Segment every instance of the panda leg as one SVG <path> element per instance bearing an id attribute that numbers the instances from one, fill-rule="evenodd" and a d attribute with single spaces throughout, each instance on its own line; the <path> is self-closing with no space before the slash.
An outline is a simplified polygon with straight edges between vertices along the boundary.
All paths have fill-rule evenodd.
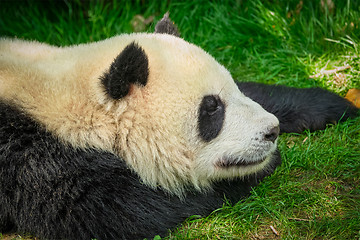
<path id="1" fill-rule="evenodd" d="M 307 129 L 313 131 L 323 129 L 325 128 L 327 124 L 333 123 L 352 117 L 357 117 L 360 110 L 347 100 L 335 94 L 320 88 L 308 88 L 304 89 L 282 86 L 269 85 L 251 82 L 238 82 L 237 85 L 241 92 L 262 106 L 267 111 L 274 114 L 280 120 L 280 129 L 282 133 L 287 132 L 294 132 L 299 133 Z"/>

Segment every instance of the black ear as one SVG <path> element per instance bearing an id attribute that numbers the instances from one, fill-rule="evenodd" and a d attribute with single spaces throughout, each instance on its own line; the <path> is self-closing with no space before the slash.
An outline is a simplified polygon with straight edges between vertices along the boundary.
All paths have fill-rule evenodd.
<path id="1" fill-rule="evenodd" d="M 131 84 L 138 84 L 141 86 L 145 86 L 147 82 L 149 73 L 148 64 L 148 60 L 147 56 L 142 48 L 137 45 L 136 43 L 132 42 L 131 44 L 127 45 L 123 51 L 117 56 L 111 65 L 109 70 L 101 77 L 101 81 L 104 87 L 107 94 L 114 99 L 119 99 L 127 95 L 130 89 Z"/>
<path id="2" fill-rule="evenodd" d="M 162 19 L 156 24 L 155 29 L 155 33 L 163 33 L 173 35 L 179 37 L 180 37 L 180 34 L 178 30 L 176 25 L 173 23 L 169 17 L 169 12 L 165 13 Z"/>

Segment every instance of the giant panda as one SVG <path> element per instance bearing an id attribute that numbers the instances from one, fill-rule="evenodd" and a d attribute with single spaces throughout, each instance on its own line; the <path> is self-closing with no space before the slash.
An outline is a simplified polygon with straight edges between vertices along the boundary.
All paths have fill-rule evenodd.
<path id="1" fill-rule="evenodd" d="M 202 49 L 180 38 L 176 27 L 166 15 L 155 27 L 155 33 L 145 33 L 121 35 L 98 42 L 66 47 L 56 47 L 41 43 L 5 38 L 0 40 L 0 232 L 13 231 L 30 234 L 43 239 L 140 239 L 163 235 L 193 214 L 205 215 L 222 206 L 224 198 L 234 203 L 249 194 L 250 190 L 264 178 L 272 173 L 281 161 L 277 146 L 277 139 L 280 132 L 300 132 L 306 129 L 314 130 L 324 128 L 326 124 L 356 115 L 358 110 L 344 99 L 321 89 L 297 89 L 253 83 L 235 83 L 229 72 Z"/>

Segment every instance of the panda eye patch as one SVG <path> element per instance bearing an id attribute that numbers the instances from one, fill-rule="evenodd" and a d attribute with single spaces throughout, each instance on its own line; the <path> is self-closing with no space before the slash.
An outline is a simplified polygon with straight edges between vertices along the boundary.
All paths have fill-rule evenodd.
<path id="1" fill-rule="evenodd" d="M 225 106 L 221 100 L 218 95 L 208 95 L 203 98 L 200 106 L 198 123 L 199 131 L 200 136 L 203 140 L 208 142 L 217 137 L 221 130 L 223 125 L 225 113 Z"/>

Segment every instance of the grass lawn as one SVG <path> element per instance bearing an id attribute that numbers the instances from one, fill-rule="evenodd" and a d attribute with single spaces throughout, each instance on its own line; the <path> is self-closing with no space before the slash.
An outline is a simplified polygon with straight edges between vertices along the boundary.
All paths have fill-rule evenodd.
<path id="1" fill-rule="evenodd" d="M 319 86 L 344 96 L 349 88 L 360 88 L 360 1 L 340 0 L 332 0 L 330 5 L 321 5 L 322 0 L 304 1 L 299 0 L 287 1 L 276 0 L 230 1 L 221 3 L 202 1 L 126 1 L 120 2 L 104 1 L 106 2 L 70 1 L 38 2 L 32 1 L 2 1 L 0 8 L 0 35 L 42 41 L 60 46 L 100 40 L 121 33 L 129 33 L 136 30 L 152 32 L 156 21 L 160 19 L 166 11 L 170 11 L 170 17 L 178 26 L 183 38 L 202 47 L 229 69 L 235 79 L 242 81 L 253 81 L 299 87 L 308 87 Z M 223 208 L 206 217 L 193 216 L 176 230 L 172 231 L 167 238 L 172 239 L 360 239 L 360 117 L 316 132 L 299 134 L 284 134 L 280 137 L 279 146 L 282 153 L 283 163 L 272 176 L 267 178 L 253 192 L 252 196 L 234 205 L 224 204 Z M 14 235 L 0 234 L 0 239 L 22 239 L 27 237 Z M 326 74 L 326 70 L 330 70 L 347 65 L 351 66 L 334 74 Z"/>

